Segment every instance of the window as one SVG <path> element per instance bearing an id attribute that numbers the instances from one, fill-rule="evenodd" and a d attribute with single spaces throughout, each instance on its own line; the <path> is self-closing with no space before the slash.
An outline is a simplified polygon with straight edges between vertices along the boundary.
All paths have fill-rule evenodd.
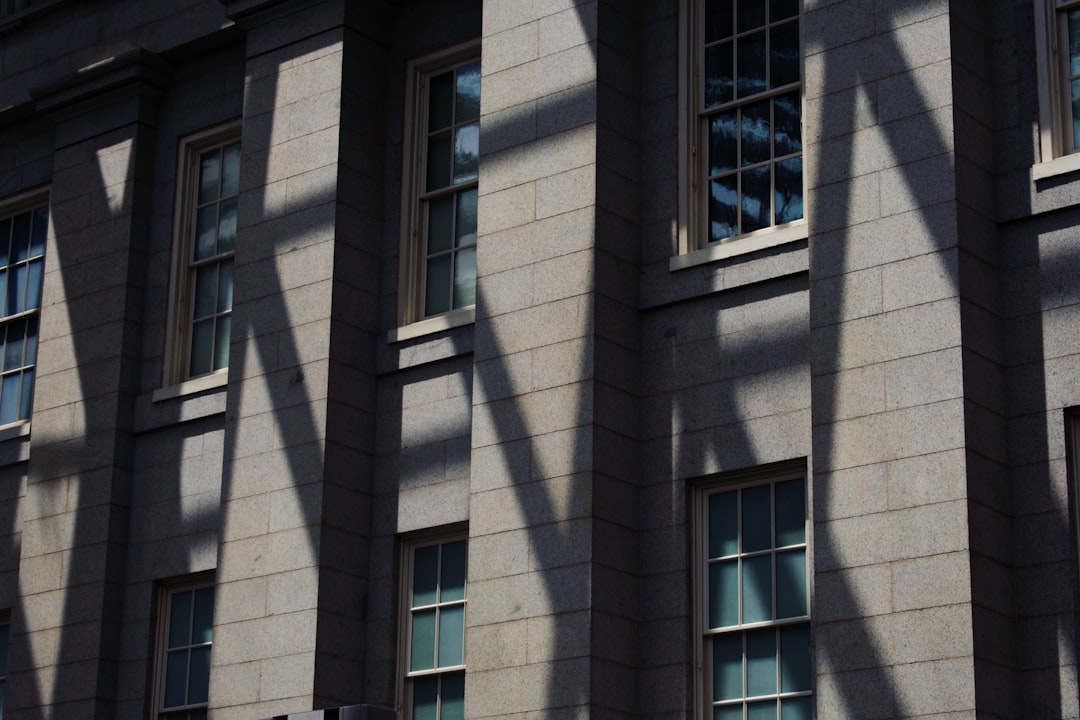
<path id="1" fill-rule="evenodd" d="M 3 345 L 3 356 L 0 371 L 0 426 L 29 420 L 32 404 L 38 336 L 39 313 L 41 305 L 48 218 L 48 207 L 44 204 L 39 204 L 0 219 L 0 334 Z"/>
<path id="2" fill-rule="evenodd" d="M 480 64 L 475 43 L 410 63 L 409 77 L 411 81 L 402 204 L 404 219 L 399 292 L 400 296 L 399 325 L 429 321 L 411 334 L 472 322 L 476 293 L 477 194 L 480 115 Z M 398 331 L 393 339 L 403 339 L 411 333 Z"/>
<path id="3" fill-rule="evenodd" d="M 754 484 L 714 484 L 698 489 L 697 559 L 699 606 L 695 620 L 702 637 L 698 667 L 702 669 L 699 717 L 715 720 L 809 720 L 813 717 L 811 642 L 809 615 L 806 483 L 801 473 Z"/>
<path id="4" fill-rule="evenodd" d="M 211 580 L 163 588 L 161 620 L 158 631 L 156 711 L 160 720 L 206 720 L 213 625 L 214 591 Z"/>
<path id="5" fill-rule="evenodd" d="M 171 334 L 166 384 L 172 384 L 222 371 L 228 368 L 233 294 L 233 273 L 239 187 L 240 147 L 236 125 L 187 138 L 181 145 L 178 187 L 175 254 L 172 300 L 172 314 L 175 331 Z"/>
<path id="6" fill-rule="evenodd" d="M 1039 72 L 1041 129 L 1040 133 L 1041 159 L 1045 162 L 1077 152 L 1080 148 L 1080 0 L 1036 0 L 1043 6 L 1036 11 L 1037 36 L 1041 47 Z M 1070 158 L 1060 170 L 1065 171 L 1080 168 L 1080 161 Z M 1054 174 L 1053 170 L 1038 171 L 1035 176 Z"/>
<path id="7" fill-rule="evenodd" d="M 684 92 L 690 114 L 684 127 L 682 155 L 688 181 L 683 194 L 682 251 L 708 250 L 710 258 L 734 254 L 805 236 L 805 225 L 790 226 L 804 217 L 803 147 L 801 133 L 802 106 L 800 24 L 801 0 L 685 0 L 684 50 L 686 61 Z M 787 231 L 776 235 L 778 227 Z M 761 235 L 773 235 L 763 241 Z"/>
<path id="8" fill-rule="evenodd" d="M 464 716 L 464 689 L 465 675 L 464 638 L 466 595 L 466 539 L 455 539 L 412 544 L 405 553 L 406 565 L 403 575 L 407 584 L 403 593 L 404 601 L 405 694 L 406 716 L 412 720 L 461 720 Z"/>

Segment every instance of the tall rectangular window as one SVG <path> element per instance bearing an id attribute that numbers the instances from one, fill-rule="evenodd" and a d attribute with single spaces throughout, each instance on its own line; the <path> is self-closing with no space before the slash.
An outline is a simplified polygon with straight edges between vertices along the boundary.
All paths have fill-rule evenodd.
<path id="1" fill-rule="evenodd" d="M 1036 0 L 1036 36 L 1040 47 L 1039 60 L 1041 135 L 1041 158 L 1044 162 L 1080 151 L 1080 0 Z M 1080 161 L 1069 161 L 1062 170 L 1070 170 L 1080 166 Z"/>
<path id="2" fill-rule="evenodd" d="M 163 592 L 162 611 L 158 634 L 156 711 L 160 720 L 206 720 L 213 627 L 214 591 L 212 583 L 202 582 L 166 588 Z"/>
<path id="3" fill-rule="evenodd" d="M 813 713 L 810 615 L 809 610 L 806 482 L 803 476 L 790 476 L 744 485 L 721 484 L 699 488 L 697 495 L 697 570 L 700 595 L 696 620 L 703 641 L 700 649 L 702 717 L 713 720 L 811 720 Z"/>
<path id="4" fill-rule="evenodd" d="M 404 654 L 405 658 L 405 702 L 410 720 L 462 720 L 464 716 L 465 661 L 464 646 L 467 552 L 465 538 L 411 544 L 407 549 L 405 573 L 406 585 L 403 593 L 405 604 Z"/>
<path id="5" fill-rule="evenodd" d="M 48 207 L 43 204 L 0 218 L 0 338 L 3 344 L 3 355 L 0 367 L 0 426 L 30 419 L 32 405 L 38 337 L 39 316 L 41 305 L 48 220 Z"/>
<path id="6" fill-rule="evenodd" d="M 480 64 L 475 43 L 414 61 L 410 66 L 411 86 L 403 190 L 403 236 L 399 293 L 401 297 L 399 320 L 400 326 L 440 318 L 430 326 L 446 327 L 471 321 L 476 298 L 476 263 L 480 96 Z"/>
<path id="7" fill-rule="evenodd" d="M 176 264 L 172 298 L 174 331 L 170 339 L 170 363 L 167 382 L 176 383 L 224 370 L 228 368 L 233 297 L 233 271 L 236 237 L 240 163 L 240 143 L 235 125 L 190 137 L 182 145 L 180 163 L 181 176 L 178 182 Z"/>
<path id="8" fill-rule="evenodd" d="M 683 194 L 686 238 L 683 250 L 688 252 L 743 239 L 766 230 L 787 226 L 804 218 L 804 184 L 802 126 L 802 61 L 800 28 L 801 0 L 686 0 L 684 16 L 686 21 L 684 58 L 688 65 L 686 94 L 691 115 L 686 125 L 683 149 L 688 173 L 688 188 Z M 758 243 L 742 243 L 746 250 L 762 245 Z M 733 244 L 725 254 L 739 248 Z"/>

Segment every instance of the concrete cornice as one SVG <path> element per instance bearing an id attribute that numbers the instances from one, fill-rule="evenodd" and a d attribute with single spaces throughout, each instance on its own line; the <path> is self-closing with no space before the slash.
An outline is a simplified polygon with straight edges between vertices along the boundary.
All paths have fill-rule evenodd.
<path id="1" fill-rule="evenodd" d="M 136 48 L 79 70 L 75 73 L 31 89 L 30 93 L 37 111 L 49 115 L 65 114 L 86 103 L 98 101 L 107 95 L 113 98 L 118 94 L 135 93 L 157 96 L 168 86 L 171 68 L 168 62 L 155 53 L 142 48 Z"/>

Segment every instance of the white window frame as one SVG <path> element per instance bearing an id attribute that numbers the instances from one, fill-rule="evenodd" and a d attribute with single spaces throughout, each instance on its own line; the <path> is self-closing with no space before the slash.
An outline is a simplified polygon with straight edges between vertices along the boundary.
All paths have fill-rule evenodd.
<path id="1" fill-rule="evenodd" d="M 214 574 L 210 572 L 162 582 L 157 586 L 157 621 L 156 625 L 153 663 L 152 712 L 154 718 L 168 718 L 171 714 L 208 708 L 208 703 L 198 703 L 189 705 L 165 707 L 165 693 L 170 613 L 173 598 L 179 593 L 192 592 L 192 612 L 194 608 L 194 595 L 196 591 L 210 589 L 214 598 L 216 614 L 216 589 L 214 581 Z M 198 647 L 210 647 L 212 656 L 212 638 L 210 642 L 191 644 L 184 646 L 187 650 Z"/>
<path id="2" fill-rule="evenodd" d="M 803 160 L 802 184 L 803 218 L 779 225 L 773 225 L 710 244 L 707 231 L 708 207 L 704 199 L 703 174 L 708 153 L 703 114 L 701 110 L 703 89 L 700 50 L 704 45 L 704 0 L 680 0 L 679 46 L 680 50 L 679 75 L 679 209 L 677 254 L 670 259 L 669 269 L 673 271 L 808 238 L 807 214 L 808 210 L 805 136 L 801 156 Z M 798 85 L 800 100 L 800 118 L 805 119 L 804 41 L 803 37 L 804 7 L 800 0 L 799 15 L 800 79 Z M 737 100 L 728 104 L 731 109 L 794 91 L 794 84 L 788 84 L 783 91 L 769 90 L 755 95 L 742 102 Z"/>
<path id="3" fill-rule="evenodd" d="M 200 153 L 240 141 L 241 122 L 237 120 L 189 135 L 181 140 L 178 151 L 176 193 L 174 208 L 173 244 L 167 314 L 169 330 L 166 334 L 165 357 L 162 388 L 153 394 L 155 401 L 225 385 L 228 377 L 228 366 L 192 377 L 189 370 L 193 321 L 194 284 L 195 270 L 192 258 L 194 250 L 194 215 L 196 187 L 198 180 Z M 235 250 L 206 259 L 207 263 L 220 263 L 236 256 Z"/>
<path id="4" fill-rule="evenodd" d="M 780 683 L 780 662 L 777 661 L 777 685 L 775 693 L 759 697 L 763 699 L 773 698 L 778 702 L 782 699 L 814 696 L 813 630 L 812 615 L 812 530 L 809 480 L 804 461 L 781 463 L 713 478 L 693 486 L 693 524 L 694 610 L 693 614 L 695 678 L 695 717 L 707 720 L 713 719 L 712 681 L 712 637 L 739 635 L 745 642 L 748 632 L 806 625 L 810 634 L 810 690 L 783 693 Z M 742 597 L 740 591 L 738 624 L 710 630 L 709 615 L 709 565 L 708 534 L 710 526 L 709 497 L 715 494 L 764 487 L 774 488 L 780 483 L 802 479 L 805 504 L 805 534 L 803 543 L 783 546 L 783 551 L 805 549 L 806 614 L 777 620 L 774 606 L 772 620 L 744 623 L 742 615 Z M 738 558 L 740 565 L 745 557 L 777 555 L 778 550 L 774 544 L 768 551 L 744 552 L 741 546 L 736 554 L 723 557 L 728 561 Z M 772 589 L 774 604 L 776 600 L 776 564 L 774 559 L 772 565 Z M 732 698 L 731 703 L 745 706 L 747 695 L 744 683 L 742 700 Z M 775 497 L 770 512 L 775 517 Z M 744 657 L 743 679 L 745 683 L 746 662 Z"/>
<path id="5" fill-rule="evenodd" d="M 0 440 L 27 435 L 32 417 L 34 387 L 36 383 L 37 354 L 40 348 L 40 320 L 43 306 L 44 274 L 44 267 L 39 290 L 43 295 L 37 299 L 37 307 L 29 308 L 17 313 L 0 318 L 0 351 L 4 350 L 7 326 L 12 323 L 32 319 L 38 323 L 37 338 L 35 342 L 35 358 L 33 363 L 21 365 L 17 370 L 24 379 L 27 371 L 33 372 L 32 386 L 26 401 L 28 405 L 26 416 L 0 426 Z M 48 189 L 37 189 L 5 199 L 0 205 L 0 221 L 13 219 L 26 213 L 35 213 L 42 209 L 45 213 L 45 246 L 40 257 L 43 266 L 47 260 L 51 229 L 51 212 Z M 2 237 L 0 242 L 8 244 L 11 237 Z M 10 263 L 1 268 L 5 271 L 16 263 Z M 2 372 L 0 378 L 14 373 Z M 20 401 L 22 389 L 20 380 Z M 32 259 L 28 257 L 27 264 Z"/>
<path id="6" fill-rule="evenodd" d="M 1065 415 L 1066 454 L 1067 474 L 1069 482 L 1073 528 L 1073 540 L 1079 545 L 1075 548 L 1078 572 L 1080 572 L 1080 406 L 1066 410 Z"/>
<path id="7" fill-rule="evenodd" d="M 1035 0 L 1035 17 L 1039 100 L 1039 161 L 1032 169 L 1033 179 L 1037 180 L 1073 171 L 1080 170 L 1080 147 L 1076 147 L 1072 137 L 1072 109 L 1067 67 L 1068 61 L 1068 27 L 1065 18 L 1067 10 L 1080 8 L 1080 0 Z"/>
<path id="8" fill-rule="evenodd" d="M 460 526 L 414 534 L 402 539 L 399 615 L 399 645 L 398 700 L 399 716 L 404 720 L 410 720 L 413 716 L 413 688 L 415 679 L 436 676 L 444 676 L 466 672 L 467 649 L 463 630 L 462 662 L 458 665 L 437 667 L 429 670 L 411 671 L 412 617 L 414 610 L 412 606 L 413 571 L 416 551 L 436 546 L 440 548 L 439 553 L 441 564 L 442 546 L 459 542 L 465 543 L 466 561 L 466 575 L 463 599 L 444 602 L 440 599 L 433 605 L 419 606 L 421 610 L 454 606 L 462 606 L 465 617 L 463 623 L 467 625 L 468 588 L 467 571 L 468 547 L 467 528 Z M 438 711 L 438 719 L 442 717 L 441 705 Z"/>
<path id="9" fill-rule="evenodd" d="M 480 40 L 472 40 L 419 58 L 408 63 L 404 122 L 403 165 L 401 207 L 401 229 L 399 258 L 397 327 L 390 331 L 388 341 L 396 342 L 472 323 L 475 318 L 475 305 L 457 308 L 437 315 L 424 316 L 426 230 L 424 226 L 426 147 L 428 95 L 428 79 L 461 66 L 480 60 Z M 453 186 L 453 192 L 478 186 L 478 180 Z"/>

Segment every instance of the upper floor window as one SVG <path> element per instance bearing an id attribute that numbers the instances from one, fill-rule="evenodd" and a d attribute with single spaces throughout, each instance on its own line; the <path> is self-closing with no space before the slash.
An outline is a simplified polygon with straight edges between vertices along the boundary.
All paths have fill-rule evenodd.
<path id="1" fill-rule="evenodd" d="M 188 138 L 181 144 L 176 219 L 176 235 L 171 317 L 173 330 L 169 338 L 167 385 L 225 370 L 228 366 L 233 296 L 233 277 L 239 186 L 240 154 L 239 128 L 235 124 Z"/>
<path id="2" fill-rule="evenodd" d="M 401 249 L 399 326 L 431 321 L 411 332 L 395 332 L 397 338 L 472 321 L 476 295 L 476 259 L 480 97 L 480 63 L 475 42 L 410 63 L 405 161 L 403 185 L 403 236 Z"/>
<path id="3" fill-rule="evenodd" d="M 1036 0 L 1037 40 L 1040 46 L 1039 58 L 1040 102 L 1040 144 L 1041 160 L 1045 163 L 1057 158 L 1076 153 L 1080 148 L 1080 0 Z M 1080 158 L 1071 158 L 1063 163 L 1058 163 L 1063 171 L 1080 169 Z M 1044 168 L 1036 172 L 1037 177 L 1041 174 L 1054 174 L 1052 170 Z"/>
<path id="4" fill-rule="evenodd" d="M 804 219 L 804 183 L 802 126 L 802 59 L 800 35 L 801 0 L 685 0 L 684 54 L 686 66 L 684 91 L 690 113 L 682 138 L 688 187 L 683 191 L 683 253 L 712 248 L 716 257 L 759 248 L 761 232 L 785 228 L 789 233 L 772 238 L 769 244 L 789 239 L 791 224 Z M 804 226 L 794 234 L 806 235 Z M 758 242 L 741 242 L 758 236 Z"/>
<path id="5" fill-rule="evenodd" d="M 725 484 L 700 487 L 696 495 L 696 570 L 699 592 L 694 620 L 702 638 L 698 666 L 702 668 L 699 717 L 715 720 L 809 720 L 813 717 L 810 609 L 809 605 L 806 482 L 801 474 L 778 476 L 764 483 L 758 480 L 746 485 Z"/>
<path id="6" fill-rule="evenodd" d="M 207 710 L 213 625 L 214 591 L 212 581 L 203 580 L 166 588 L 162 592 L 162 621 L 159 625 L 157 647 L 157 692 L 156 711 L 160 720 L 206 720 Z"/>
<path id="7" fill-rule="evenodd" d="M 459 720 L 464 717 L 465 652 L 464 641 L 466 598 L 466 539 L 448 539 L 420 542 L 408 546 L 406 554 L 404 601 L 405 693 L 406 717 L 412 720 Z"/>
<path id="8" fill-rule="evenodd" d="M 0 362 L 0 426 L 30 419 L 32 405 L 38 337 L 39 316 L 41 305 L 48 220 L 48 207 L 41 203 L 0 218 L 0 335 L 3 356 Z"/>

